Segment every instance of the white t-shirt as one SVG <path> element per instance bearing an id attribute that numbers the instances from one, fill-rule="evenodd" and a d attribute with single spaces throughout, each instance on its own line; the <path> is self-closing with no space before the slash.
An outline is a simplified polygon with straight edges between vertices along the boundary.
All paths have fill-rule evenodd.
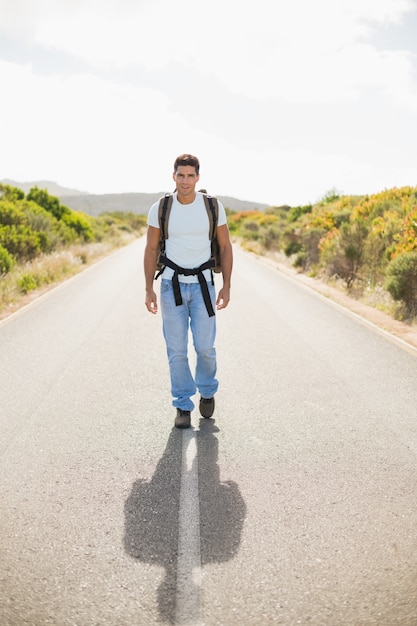
<path id="1" fill-rule="evenodd" d="M 210 259 L 211 247 L 209 236 L 209 220 L 203 196 L 199 191 L 193 203 L 187 204 L 182 204 L 178 202 L 176 193 L 174 193 L 172 206 L 168 222 L 168 236 L 165 253 L 169 259 L 181 267 L 188 268 L 197 268 Z M 159 228 L 158 212 L 159 200 L 151 206 L 148 216 L 148 225 Z M 226 215 L 223 205 L 218 201 L 219 210 L 218 215 L 218 226 L 226 225 Z M 185 276 L 180 274 L 178 279 L 182 282 L 198 282 L 197 276 Z M 166 267 L 162 275 L 163 278 L 171 279 L 174 272 L 171 268 Z M 204 272 L 207 281 L 211 275 L 210 269 Z"/>

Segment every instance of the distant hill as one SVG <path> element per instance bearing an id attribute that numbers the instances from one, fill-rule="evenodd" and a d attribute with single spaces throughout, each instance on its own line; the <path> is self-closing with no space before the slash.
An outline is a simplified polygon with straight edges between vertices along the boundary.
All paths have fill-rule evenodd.
<path id="1" fill-rule="evenodd" d="M 52 181 L 48 181 L 18 182 L 8 179 L 2 179 L 0 183 L 12 186 L 21 189 L 25 194 L 29 192 L 31 188 L 36 186 L 40 189 L 47 189 L 48 193 L 54 196 L 61 197 L 62 195 L 69 196 L 88 195 L 88 193 L 84 191 L 73 190 L 73 189 L 63 187 L 56 183 Z"/>
<path id="2" fill-rule="evenodd" d="M 146 214 L 149 210 L 150 206 L 160 198 L 163 193 L 136 193 L 108 194 L 96 195 L 92 194 L 75 196 L 68 196 L 64 195 L 60 196 L 60 202 L 64 205 L 76 211 L 81 211 L 93 216 L 96 216 L 104 212 L 113 212 L 117 211 L 124 212 L 129 212 L 141 214 Z"/>
<path id="3" fill-rule="evenodd" d="M 81 191 L 65 188 L 52 181 L 37 181 L 22 183 L 6 179 L 0 182 L 18 188 L 27 193 L 36 186 L 40 189 L 47 189 L 49 194 L 58 197 L 62 204 L 75 211 L 81 211 L 90 215 L 96 216 L 104 212 L 112 212 L 116 211 L 146 214 L 153 203 L 163 196 L 165 192 L 149 193 L 138 193 L 102 194 L 96 195 Z M 218 195 L 219 199 L 227 209 L 236 211 L 265 210 L 268 205 L 250 201 L 241 200 L 231 197 Z"/>

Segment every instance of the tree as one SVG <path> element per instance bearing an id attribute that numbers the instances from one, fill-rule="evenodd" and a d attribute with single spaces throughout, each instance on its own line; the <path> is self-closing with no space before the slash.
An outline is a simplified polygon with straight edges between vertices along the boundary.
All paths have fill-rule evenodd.
<path id="1" fill-rule="evenodd" d="M 53 196 L 50 196 L 47 190 L 41 190 L 36 186 L 31 189 L 27 195 L 27 199 L 33 201 L 40 206 L 54 215 L 55 218 L 59 220 L 63 217 L 64 214 L 69 213 L 70 210 L 66 207 L 60 204 L 59 199 Z"/>
<path id="2" fill-rule="evenodd" d="M 3 184 L 0 183 L 0 199 L 8 200 L 13 202 L 19 200 L 23 200 L 24 196 L 24 192 L 21 190 L 12 186 Z"/>

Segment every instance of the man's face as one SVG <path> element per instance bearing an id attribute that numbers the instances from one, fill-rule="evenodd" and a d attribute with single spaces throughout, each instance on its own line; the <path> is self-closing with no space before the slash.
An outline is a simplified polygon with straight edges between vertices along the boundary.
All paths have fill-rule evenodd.
<path id="1" fill-rule="evenodd" d="M 173 175 L 173 180 L 175 181 L 178 195 L 185 197 L 194 196 L 195 192 L 195 187 L 199 179 L 199 175 L 196 174 L 195 167 L 187 165 L 187 166 L 179 165 L 176 171 Z"/>

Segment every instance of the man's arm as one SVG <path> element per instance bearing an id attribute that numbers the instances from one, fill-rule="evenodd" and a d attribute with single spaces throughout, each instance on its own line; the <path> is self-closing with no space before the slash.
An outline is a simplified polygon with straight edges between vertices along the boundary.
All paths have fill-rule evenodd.
<path id="1" fill-rule="evenodd" d="M 223 286 L 219 291 L 216 303 L 218 310 L 226 307 L 230 300 L 231 277 L 233 262 L 233 251 L 227 224 L 217 227 L 217 239 L 219 244 L 220 254 L 220 260 L 223 279 Z"/>
<path id="2" fill-rule="evenodd" d="M 158 309 L 157 302 L 157 297 L 153 288 L 153 284 L 155 273 L 159 247 L 160 233 L 160 229 L 148 225 L 147 237 L 147 241 L 144 254 L 144 263 L 145 285 L 146 293 L 145 300 L 145 304 L 149 312 L 156 314 Z"/>

